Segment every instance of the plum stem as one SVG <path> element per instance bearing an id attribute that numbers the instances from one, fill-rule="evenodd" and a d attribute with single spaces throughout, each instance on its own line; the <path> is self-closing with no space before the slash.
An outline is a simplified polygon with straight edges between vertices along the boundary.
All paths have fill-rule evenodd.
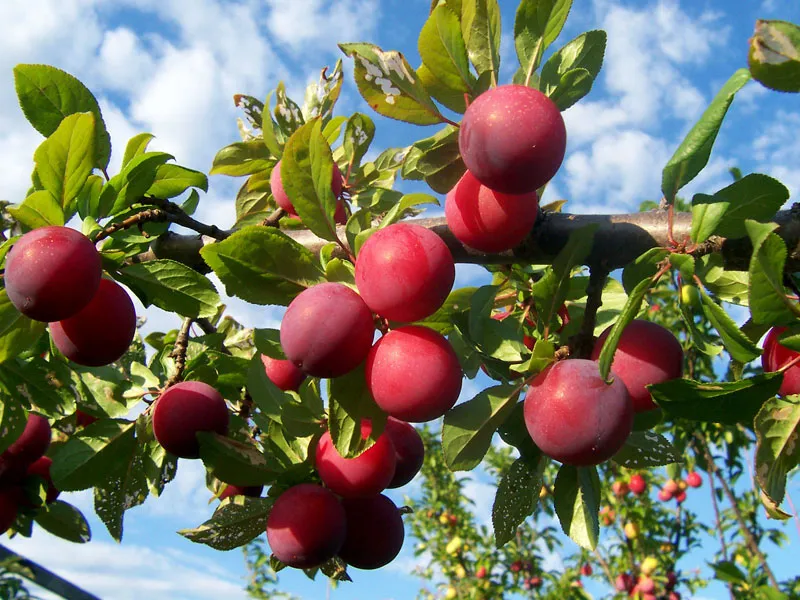
<path id="1" fill-rule="evenodd" d="M 280 220 L 286 213 L 283 209 L 279 207 L 261 222 L 261 226 L 273 227 L 277 227 Z"/>
<path id="2" fill-rule="evenodd" d="M 597 312 L 602 305 L 602 292 L 609 272 L 607 268 L 595 265 L 590 268 L 590 276 L 587 288 L 587 298 L 583 321 L 579 333 L 570 340 L 570 354 L 580 358 L 588 358 L 592 351 Z"/>

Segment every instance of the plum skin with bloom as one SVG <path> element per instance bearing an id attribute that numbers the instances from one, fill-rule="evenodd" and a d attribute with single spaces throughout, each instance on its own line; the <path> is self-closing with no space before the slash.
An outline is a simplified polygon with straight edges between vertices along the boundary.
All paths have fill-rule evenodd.
<path id="1" fill-rule="evenodd" d="M 588 466 L 600 464 L 618 452 L 625 443 L 632 429 L 634 412 L 632 402 L 624 384 L 617 379 L 608 385 L 601 376 L 596 362 L 583 359 L 567 359 L 552 364 L 535 377 L 527 392 L 524 407 L 524 418 L 531 438 L 544 454 L 565 464 L 576 466 Z"/>
<path id="2" fill-rule="evenodd" d="M 400 552 L 404 539 L 404 527 L 402 517 L 396 505 L 383 494 L 362 498 L 347 498 L 342 501 L 346 516 L 346 532 L 344 544 L 338 554 L 348 565 L 361 569 L 377 569 L 390 563 Z"/>

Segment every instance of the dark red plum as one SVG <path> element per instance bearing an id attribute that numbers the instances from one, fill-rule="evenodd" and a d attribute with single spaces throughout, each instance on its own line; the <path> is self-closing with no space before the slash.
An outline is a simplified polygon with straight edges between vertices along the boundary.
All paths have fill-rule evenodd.
<path id="1" fill-rule="evenodd" d="M 408 423 L 390 416 L 387 420 L 385 431 L 391 439 L 395 449 L 396 467 L 394 476 L 387 488 L 393 488 L 402 487 L 411 481 L 420 470 L 423 464 L 425 451 L 421 437 L 414 427 Z"/>
<path id="2" fill-rule="evenodd" d="M 345 541 L 339 553 L 340 558 L 353 567 L 368 570 L 380 568 L 390 563 L 401 551 L 404 539 L 404 526 L 400 511 L 390 499 L 383 495 L 371 496 L 372 497 L 344 499 L 342 503 L 346 516 L 346 532 Z"/>

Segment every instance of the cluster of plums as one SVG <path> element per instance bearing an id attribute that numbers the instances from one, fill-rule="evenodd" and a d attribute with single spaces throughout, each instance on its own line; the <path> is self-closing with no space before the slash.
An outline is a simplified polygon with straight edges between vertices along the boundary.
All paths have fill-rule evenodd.
<path id="1" fill-rule="evenodd" d="M 559 109 L 545 94 L 526 86 L 513 84 L 500 86 L 483 93 L 467 108 L 459 130 L 459 151 L 468 170 L 446 196 L 445 214 L 449 228 L 457 239 L 469 247 L 485 252 L 501 252 L 515 247 L 527 237 L 536 220 L 538 212 L 538 190 L 554 176 L 562 164 L 566 147 L 566 128 Z"/>
<path id="2" fill-rule="evenodd" d="M 597 360 L 610 330 L 604 331 L 595 344 L 591 359 L 568 359 L 551 364 L 532 381 L 525 398 L 524 413 L 527 428 L 533 440 L 543 453 L 565 464 L 580 466 L 596 465 L 614 456 L 624 445 L 632 429 L 634 414 L 656 408 L 646 386 L 682 377 L 683 352 L 680 343 L 668 329 L 649 321 L 633 320 L 624 330 L 617 346 L 612 367 L 612 383 L 608 383 L 601 377 Z"/>
<path id="3" fill-rule="evenodd" d="M 50 476 L 51 459 L 45 455 L 51 441 L 51 426 L 45 417 L 35 413 L 29 413 L 25 428 L 21 434 L 0 456 L 0 534 L 6 531 L 15 523 L 20 509 L 33 509 L 41 505 L 41 500 L 34 499 L 37 480 L 42 482 L 46 487 L 46 495 L 44 502 L 48 504 L 54 501 L 59 494 Z"/>
<path id="4" fill-rule="evenodd" d="M 656 600 L 660 597 L 669 600 L 681 600 L 681 594 L 674 590 L 678 581 L 677 574 L 673 571 L 669 571 L 663 584 L 663 595 L 656 581 L 651 576 L 658 563 L 656 559 L 649 557 L 644 560 L 640 568 L 639 576 L 635 577 L 629 573 L 622 573 L 615 578 L 615 589 L 620 592 L 627 592 L 629 597 L 645 600 Z"/>
<path id="5" fill-rule="evenodd" d="M 69 227 L 49 226 L 33 230 L 25 234 L 16 242 L 7 255 L 4 282 L 9 299 L 21 313 L 34 320 L 48 322 L 54 345 L 69 359 L 84 366 L 102 366 L 116 361 L 126 352 L 134 337 L 136 328 L 136 318 L 134 306 L 126 291 L 113 280 L 102 278 L 101 258 L 94 245 L 86 236 Z"/>

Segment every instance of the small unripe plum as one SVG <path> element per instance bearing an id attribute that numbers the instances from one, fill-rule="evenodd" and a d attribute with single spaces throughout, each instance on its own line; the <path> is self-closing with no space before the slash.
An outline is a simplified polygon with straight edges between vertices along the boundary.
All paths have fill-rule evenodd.
<path id="1" fill-rule="evenodd" d="M 296 391 L 307 376 L 289 360 L 275 359 L 262 354 L 261 359 L 265 369 L 266 374 L 270 381 L 283 391 Z"/>
<path id="2" fill-rule="evenodd" d="M 678 504 L 682 504 L 686 499 L 687 495 L 685 491 L 681 491 L 674 496 L 675 499 Z"/>
<path id="3" fill-rule="evenodd" d="M 4 457 L 12 458 L 17 462 L 27 467 L 44 455 L 49 447 L 51 441 L 52 429 L 46 417 L 35 413 L 28 413 L 26 425 L 22 433 L 3 453 Z"/>
<path id="4" fill-rule="evenodd" d="M 620 450 L 627 440 L 633 426 L 633 407 L 626 388 L 620 380 L 614 380 L 610 385 L 603 380 L 596 362 L 582 359 L 570 359 L 557 362 L 548 367 L 533 380 L 527 392 L 524 407 L 524 416 L 527 428 L 535 444 L 547 455 L 565 464 L 577 466 L 587 466 L 599 464 L 610 458 Z"/>
<path id="5" fill-rule="evenodd" d="M 13 525 L 16 520 L 18 512 L 18 505 L 17 501 L 19 496 L 18 490 L 5 490 L 0 493 L 0 534 L 5 533 Z"/>
<path id="6" fill-rule="evenodd" d="M 488 572 L 486 567 L 485 566 L 481 566 L 477 569 L 476 574 L 476 578 L 480 579 L 484 579 L 487 576 Z"/>
<path id="7" fill-rule="evenodd" d="M 658 493 L 657 497 L 660 501 L 665 502 L 666 502 L 672 499 L 674 495 L 670 492 L 669 491 L 662 488 Z"/>
<path id="8" fill-rule="evenodd" d="M 281 176 L 281 161 L 278 162 L 273 169 L 270 178 L 270 184 L 272 193 L 275 200 L 279 207 L 283 209 L 288 215 L 297 216 L 296 210 L 284 189 Z M 334 196 L 338 199 L 342 191 L 342 174 L 335 162 L 333 168 L 331 187 Z M 339 208 L 337 204 L 337 213 Z"/>
<path id="9" fill-rule="evenodd" d="M 535 191 L 524 194 L 505 194 L 491 190 L 482 184 L 467 170 L 459 181 L 446 196 L 445 213 L 448 227 L 456 238 L 469 247 L 485 252 L 500 252 L 512 249 L 525 239 L 536 221 L 538 210 L 538 197 Z"/>
<path id="10" fill-rule="evenodd" d="M 629 492 L 629 487 L 627 483 L 623 481 L 614 481 L 612 485 L 612 490 L 615 496 L 620 497 L 624 496 Z"/>
<path id="11" fill-rule="evenodd" d="M 520 85 L 505 85 L 484 92 L 466 110 L 459 131 L 459 148 L 467 169 L 486 187 L 508 194 L 521 194 L 534 191 L 546 184 L 557 172 L 563 161 L 566 148 L 566 128 L 559 109 L 547 96 L 535 89 Z"/>
<path id="12" fill-rule="evenodd" d="M 681 377 L 683 366 L 683 351 L 680 343 L 669 330 L 652 322 L 636 319 L 626 326 L 619 341 L 612 364 L 612 373 L 623 381 L 632 399 L 635 412 L 643 412 L 657 408 L 646 386 L 664 382 Z M 601 335 L 595 344 L 591 358 L 597 360 L 612 327 L 608 327 Z"/>
<path id="13" fill-rule="evenodd" d="M 797 358 L 800 354 L 780 344 L 778 339 L 781 334 L 786 331 L 787 327 L 773 327 L 766 336 L 763 347 L 763 352 L 761 358 L 763 368 L 765 372 L 775 372 L 791 361 Z M 788 368 L 783 374 L 783 380 L 778 393 L 782 396 L 800 393 L 800 362 Z"/>
<path id="14" fill-rule="evenodd" d="M 50 473 L 52 463 L 52 459 L 46 456 L 42 456 L 28 467 L 27 476 L 36 476 L 40 477 L 44 480 L 47 487 L 45 503 L 49 504 L 55 501 L 61 492 L 54 486 Z"/>
<path id="15" fill-rule="evenodd" d="M 647 576 L 641 576 L 638 581 L 637 585 L 640 592 L 646 594 L 653 593 L 655 589 L 655 583 L 653 579 Z"/>
<path id="16" fill-rule="evenodd" d="M 7 255 L 4 282 L 10 300 L 20 312 L 32 319 L 48 322 L 69 318 L 86 306 L 92 299 L 99 285 L 102 271 L 100 256 L 92 242 L 80 232 L 67 227 L 47 226 L 28 232 L 17 241 Z"/>
<path id="17" fill-rule="evenodd" d="M 84 308 L 69 318 L 50 323 L 50 331 L 54 344 L 69 360 L 85 366 L 103 366 L 114 362 L 124 355 L 133 340 L 136 330 L 136 317 L 134 305 L 126 291 L 113 280 L 102 279 L 93 298 Z"/>
<path id="18" fill-rule="evenodd" d="M 702 483 L 702 477 L 697 472 L 693 471 L 688 473 L 686 478 L 686 482 L 688 486 L 693 488 L 697 488 L 701 487 Z"/>
<path id="19" fill-rule="evenodd" d="M 387 488 L 393 488 L 401 487 L 411 481 L 421 468 L 424 460 L 424 447 L 421 437 L 414 427 L 408 423 L 390 416 L 387 420 L 385 431 L 391 439 L 395 449 L 396 467 L 394 476 Z"/>
<path id="20" fill-rule="evenodd" d="M 341 501 L 346 513 L 346 532 L 345 541 L 338 556 L 349 565 L 361 569 L 377 569 L 390 563 L 400 552 L 404 539 L 404 526 L 400 512 L 393 502 L 383 494 L 362 498 L 346 498 Z"/>
<path id="21" fill-rule="evenodd" d="M 315 377 L 333 378 L 346 374 L 363 362 L 372 345 L 375 327 L 371 312 L 359 294 L 341 283 L 321 283 L 303 291 L 291 302 L 282 320 L 280 331 L 280 341 L 288 359 L 305 373 Z"/>
<path id="22" fill-rule="evenodd" d="M 442 306 L 453 286 L 455 275 L 455 265 L 449 249 L 437 234 L 419 225 L 404 223 L 396 223 L 374 233 L 362 246 L 357 258 L 355 268 L 355 278 L 358 289 L 370 309 L 381 316 L 397 322 L 413 322 L 429 316 Z"/>
<path id="23" fill-rule="evenodd" d="M 677 482 L 671 479 L 664 483 L 663 489 L 672 495 L 674 495 L 679 492 L 679 487 Z"/>
<path id="24" fill-rule="evenodd" d="M 430 328 L 419 326 L 404 326 L 389 332 L 374 345 L 367 358 L 366 367 L 366 378 L 369 389 L 378 406 L 390 415 L 407 422 L 426 422 L 440 417 L 454 405 L 460 393 L 462 382 L 462 373 L 458 359 L 452 347 L 444 337 Z"/>
<path id="25" fill-rule="evenodd" d="M 361 497 L 375 495 L 384 490 L 393 479 L 396 465 L 395 449 L 390 436 L 385 432 L 380 435 L 372 446 L 355 458 L 343 458 L 334 446 L 330 433 L 326 431 L 319 440 L 315 455 L 315 464 L 320 477 L 328 488 L 343 497 Z M 366 439 L 372 430 L 369 420 L 363 420 L 361 428 L 362 437 Z"/>
<path id="26" fill-rule="evenodd" d="M 346 530 L 346 520 L 345 511 L 340 501 L 331 491 L 316 484 L 304 483 L 290 488 L 278 497 L 271 510 L 267 521 L 266 532 L 269 545 L 275 557 L 286 565 L 297 568 L 313 568 L 334 557 L 340 550 L 345 540 Z"/>
<path id="27" fill-rule="evenodd" d="M 227 435 L 229 420 L 229 414 L 225 401 L 218 391 L 209 385 L 198 381 L 184 381 L 169 387 L 155 402 L 153 410 L 153 430 L 155 438 L 164 449 L 174 455 L 183 458 L 200 458 L 200 445 L 196 435 L 200 431 L 215 432 L 221 435 Z"/>
<path id="28" fill-rule="evenodd" d="M 647 485 L 645 480 L 641 474 L 635 474 L 630 477 L 629 483 L 629 487 L 632 492 L 637 496 L 643 494 L 646 490 Z"/>
<path id="29" fill-rule="evenodd" d="M 239 486 L 228 484 L 226 484 L 224 490 L 220 493 L 218 497 L 220 501 L 232 497 L 241 495 L 251 497 L 260 497 L 263 491 L 263 485 L 253 486 Z"/>
<path id="30" fill-rule="evenodd" d="M 581 575 L 584 576 L 591 576 L 593 573 L 593 569 L 591 565 L 592 564 L 585 563 L 587 564 L 582 565 L 580 571 Z"/>

